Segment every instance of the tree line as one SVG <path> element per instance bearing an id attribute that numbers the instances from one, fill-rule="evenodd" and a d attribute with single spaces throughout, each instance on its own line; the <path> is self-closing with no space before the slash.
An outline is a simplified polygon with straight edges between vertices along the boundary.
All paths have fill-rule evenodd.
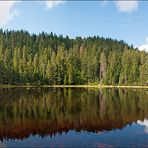
<path id="1" fill-rule="evenodd" d="M 119 85 L 147 85 L 148 81 L 148 53 L 144 51 L 140 51 L 136 49 L 131 45 L 130 46 L 122 40 L 120 41 L 114 40 L 110 38 L 105 38 L 97 36 L 84 38 L 80 37 L 76 37 L 75 39 L 69 38 L 68 36 L 64 37 L 61 35 L 57 36 L 56 34 L 43 32 L 39 34 L 31 34 L 26 31 L 21 30 L 19 31 L 10 31 L 1 29 L 0 32 L 0 84 L 35 84 L 39 85 L 44 84 L 52 85 L 61 84 L 71 85 L 78 84 L 96 84 Z"/>

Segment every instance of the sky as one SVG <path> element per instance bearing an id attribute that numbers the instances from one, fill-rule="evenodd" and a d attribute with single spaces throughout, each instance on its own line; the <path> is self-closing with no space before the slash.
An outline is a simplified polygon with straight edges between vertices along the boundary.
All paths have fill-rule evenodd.
<path id="1" fill-rule="evenodd" d="M 19 1 L 14 1 L 0 1 L 0 28 L 4 29 L 13 30 L 20 30 L 22 29 L 30 32 L 31 33 L 40 33 L 43 31 L 48 33 L 52 32 L 58 35 L 68 36 L 74 38 L 77 36 L 85 37 L 92 36 L 97 36 L 116 39 L 119 40 L 123 40 L 130 45 L 134 45 L 134 47 L 138 47 L 140 50 L 145 49 L 148 51 L 148 2 L 146 1 L 105 1 L 107 0 L 99 1 L 70 1 L 66 0 L 60 1 Z"/>

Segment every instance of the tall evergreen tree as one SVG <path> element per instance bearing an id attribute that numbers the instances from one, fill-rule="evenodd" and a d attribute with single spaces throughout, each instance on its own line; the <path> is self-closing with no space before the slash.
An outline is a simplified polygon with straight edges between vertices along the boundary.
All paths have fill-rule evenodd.
<path id="1" fill-rule="evenodd" d="M 107 62 L 106 57 L 103 51 L 100 56 L 100 83 L 106 83 L 106 78 L 107 66 Z"/>

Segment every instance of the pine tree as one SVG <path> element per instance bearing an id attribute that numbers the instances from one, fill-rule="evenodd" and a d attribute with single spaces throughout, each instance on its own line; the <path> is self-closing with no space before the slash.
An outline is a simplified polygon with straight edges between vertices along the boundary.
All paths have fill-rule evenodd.
<path id="1" fill-rule="evenodd" d="M 103 51 L 100 56 L 100 83 L 106 83 L 106 76 L 107 66 L 107 62 L 106 57 Z"/>
<path id="2" fill-rule="evenodd" d="M 121 65 L 120 54 L 119 54 L 116 52 L 111 52 L 108 58 L 107 74 L 107 79 L 106 77 L 107 81 L 107 84 L 111 84 L 115 85 L 115 84 L 117 85 L 119 81 L 120 72 L 121 68 Z"/>
<path id="3" fill-rule="evenodd" d="M 141 62 L 140 66 L 139 71 L 140 69 L 140 85 L 148 85 L 148 56 L 143 50 L 140 55 L 140 64 Z"/>

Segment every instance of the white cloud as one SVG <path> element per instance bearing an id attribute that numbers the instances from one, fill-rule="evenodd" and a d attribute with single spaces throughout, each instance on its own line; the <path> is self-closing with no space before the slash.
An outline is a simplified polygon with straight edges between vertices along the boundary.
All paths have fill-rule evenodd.
<path id="1" fill-rule="evenodd" d="M 137 47 L 140 51 L 144 50 L 148 52 L 148 36 L 146 39 L 146 43 L 141 45 Z"/>
<path id="2" fill-rule="evenodd" d="M 62 4 L 66 1 L 62 0 L 51 0 L 49 1 L 45 1 L 46 5 L 48 9 L 53 9 L 51 8 L 58 6 L 56 5 Z"/>
<path id="3" fill-rule="evenodd" d="M 137 10 L 138 6 L 138 1 L 134 0 L 136 1 L 129 1 L 125 0 L 127 1 L 115 1 L 116 6 L 118 10 L 122 12 L 126 12 L 130 13 Z"/>
<path id="4" fill-rule="evenodd" d="M 147 119 L 143 119 L 145 120 L 143 121 L 138 120 L 137 123 L 146 127 L 145 128 L 144 130 L 147 135 L 148 133 L 148 120 Z"/>
<path id="5" fill-rule="evenodd" d="M 137 123 L 141 125 L 148 126 L 148 120 L 146 119 L 143 120 L 145 121 L 138 120 Z"/>
<path id="6" fill-rule="evenodd" d="M 0 27 L 2 27 L 8 24 L 14 17 L 19 15 L 19 12 L 15 9 L 14 8 L 15 4 L 21 1 L 16 0 L 12 1 L 8 1 L 4 0 L 6 1 L 0 1 Z M 48 9 L 50 9 L 57 6 L 57 5 L 61 4 L 65 2 L 64 0 L 51 0 L 47 1 L 43 1 L 45 2 Z"/>
<path id="7" fill-rule="evenodd" d="M 15 4 L 19 1 L 0 1 L 0 27 L 4 26 L 5 25 L 11 20 L 12 20 L 14 16 L 18 15 L 18 13 L 16 9 L 13 9 Z"/>
<path id="8" fill-rule="evenodd" d="M 138 48 L 141 52 L 143 50 L 148 51 L 148 44 L 142 44 L 144 45 L 140 45 Z"/>

